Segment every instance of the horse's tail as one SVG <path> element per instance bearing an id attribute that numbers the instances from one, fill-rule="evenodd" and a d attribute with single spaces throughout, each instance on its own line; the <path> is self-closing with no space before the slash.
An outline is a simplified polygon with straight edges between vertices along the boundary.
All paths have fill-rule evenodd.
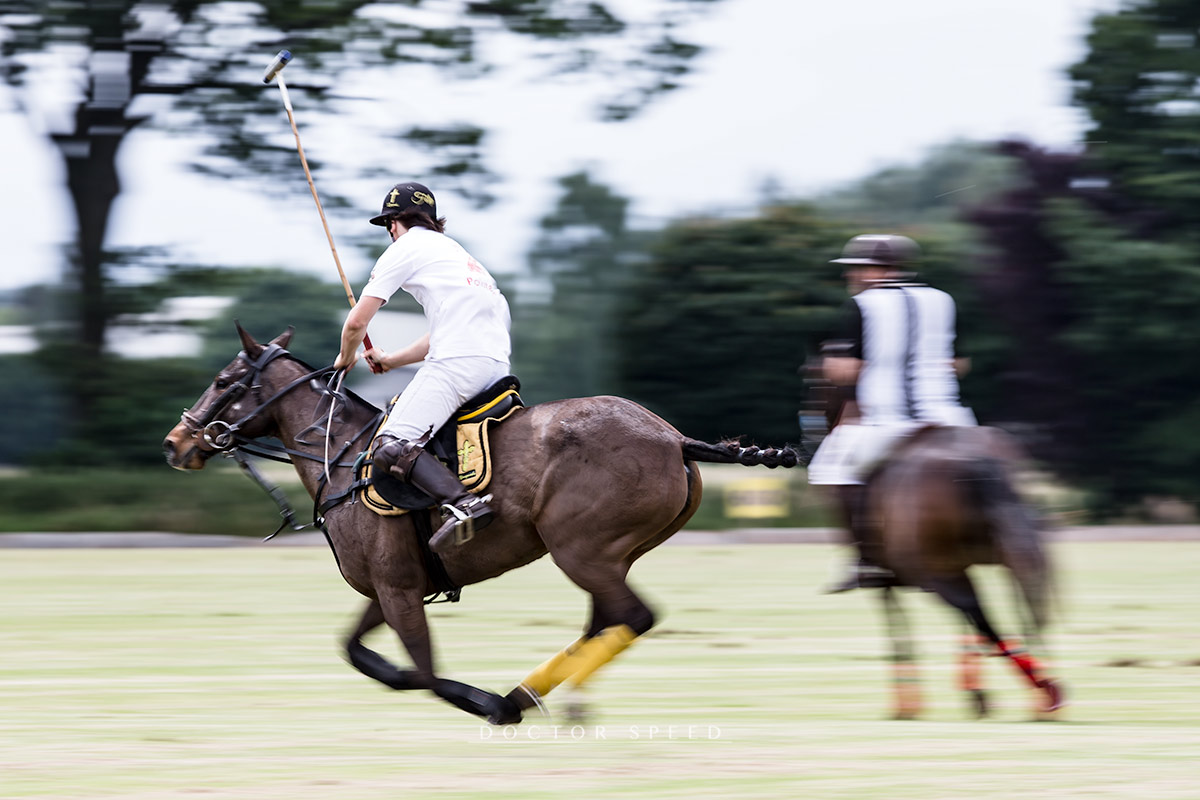
<path id="1" fill-rule="evenodd" d="M 682 451 L 685 459 L 695 461 L 715 463 L 737 463 L 749 466 L 765 466 L 769 468 L 798 466 L 802 461 L 801 454 L 794 448 L 786 446 L 780 448 L 770 447 L 764 449 L 753 445 L 745 447 L 734 441 L 726 441 L 714 444 L 688 438 L 683 438 L 682 443 Z"/>
<path id="2" fill-rule="evenodd" d="M 1008 466 L 1000 459 L 988 457 L 972 461 L 971 482 L 980 505 L 993 533 L 994 542 L 1001 556 L 1001 562 L 1009 568 L 1031 617 L 1032 629 L 1035 634 L 1043 628 L 1047 620 L 1053 589 L 1053 573 L 1042 530 L 1035 516 L 1017 494 Z"/>

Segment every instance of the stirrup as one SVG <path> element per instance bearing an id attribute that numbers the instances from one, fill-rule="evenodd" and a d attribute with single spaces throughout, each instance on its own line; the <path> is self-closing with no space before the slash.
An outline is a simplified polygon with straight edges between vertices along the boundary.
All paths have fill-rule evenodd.
<path id="1" fill-rule="evenodd" d="M 453 541 L 456 546 L 464 544 L 474 538 L 476 517 L 470 511 L 477 506 L 487 504 L 492 498 L 492 494 L 481 496 L 473 496 L 462 503 L 462 507 L 449 503 L 443 504 L 440 508 L 444 516 L 445 521 L 430 541 L 430 545 L 436 549 L 449 535 L 452 530 L 454 537 Z"/>

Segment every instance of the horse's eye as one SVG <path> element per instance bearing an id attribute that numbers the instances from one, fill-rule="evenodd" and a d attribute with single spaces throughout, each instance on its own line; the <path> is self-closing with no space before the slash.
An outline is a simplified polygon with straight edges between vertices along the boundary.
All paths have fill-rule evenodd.
<path id="1" fill-rule="evenodd" d="M 219 390 L 223 390 L 229 386 L 229 382 L 226 378 L 218 377 L 214 382 L 214 386 Z"/>

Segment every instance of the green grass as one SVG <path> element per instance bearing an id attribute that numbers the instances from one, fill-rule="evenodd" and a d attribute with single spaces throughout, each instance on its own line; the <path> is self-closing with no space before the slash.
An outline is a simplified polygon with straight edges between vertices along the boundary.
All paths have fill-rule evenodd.
<path id="1" fill-rule="evenodd" d="M 1050 632 L 1054 669 L 1066 683 L 1071 704 L 1057 723 L 1029 722 L 1032 698 L 1006 665 L 990 659 L 984 667 L 997 709 L 993 720 L 972 721 L 952 682 L 957 621 L 925 595 L 907 595 L 921 639 L 927 712 L 922 721 L 889 721 L 886 648 L 872 595 L 821 596 L 816 590 L 843 554 L 821 545 L 659 548 L 636 566 L 632 580 L 660 613 L 660 626 L 596 677 L 587 694 L 594 718 L 574 731 L 558 718 L 532 718 L 519 728 L 493 729 L 423 693 L 399 694 L 376 685 L 340 661 L 338 640 L 364 602 L 341 581 L 328 550 L 298 547 L 146 550 L 0 550 L 0 796 L 7 798 L 287 798 L 743 798 L 1195 798 L 1200 734 L 1200 644 L 1195 623 L 1200 543 L 1061 544 L 1055 551 L 1064 568 L 1061 619 Z M 586 599 L 545 560 L 466 592 L 463 604 L 430 608 L 443 674 L 502 692 L 578 634 Z M 373 645 L 398 660 L 398 645 L 382 632 Z M 983 573 L 988 596 L 1007 595 L 993 573 Z"/>

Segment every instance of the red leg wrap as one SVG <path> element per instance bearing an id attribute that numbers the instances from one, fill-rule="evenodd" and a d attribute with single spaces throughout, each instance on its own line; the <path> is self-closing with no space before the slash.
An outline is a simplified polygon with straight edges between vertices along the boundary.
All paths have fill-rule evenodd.
<path id="1" fill-rule="evenodd" d="M 1008 656 L 1034 686 L 1041 688 L 1045 682 L 1041 676 L 1041 668 L 1038 662 L 1024 649 L 1019 647 L 1011 647 L 1006 643 L 1001 642 L 1000 651 L 1003 655 Z"/>

